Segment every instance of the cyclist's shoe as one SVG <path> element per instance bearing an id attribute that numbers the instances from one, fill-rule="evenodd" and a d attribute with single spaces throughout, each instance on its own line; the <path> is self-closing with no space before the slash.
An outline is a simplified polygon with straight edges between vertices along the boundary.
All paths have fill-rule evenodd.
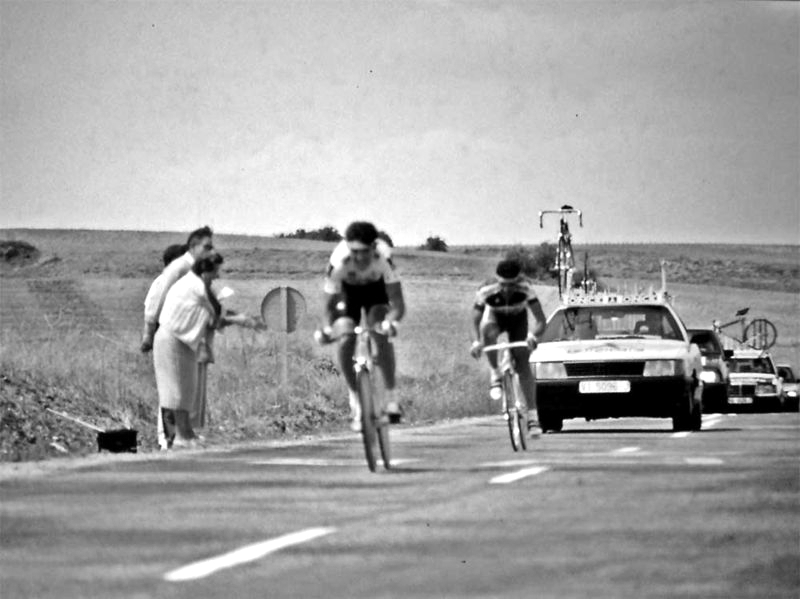
<path id="1" fill-rule="evenodd" d="M 388 421 L 392 424 L 397 424 L 401 422 L 403 414 L 402 408 L 400 406 L 397 401 L 390 401 L 386 404 L 384 412 L 388 418 Z"/>
<path id="2" fill-rule="evenodd" d="M 490 376 L 490 386 L 489 395 L 492 400 L 497 401 L 502 398 L 502 383 L 501 374 L 497 371 L 492 370 Z"/>
<path id="3" fill-rule="evenodd" d="M 531 438 L 540 438 L 543 432 L 539 423 L 538 414 L 537 410 L 529 410 L 528 413 L 528 433 Z"/>

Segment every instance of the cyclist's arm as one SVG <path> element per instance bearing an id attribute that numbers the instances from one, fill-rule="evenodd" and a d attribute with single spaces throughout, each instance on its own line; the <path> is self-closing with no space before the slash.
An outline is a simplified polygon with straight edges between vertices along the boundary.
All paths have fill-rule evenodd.
<path id="1" fill-rule="evenodd" d="M 546 319 L 540 302 L 537 297 L 528 302 L 528 306 L 535 321 L 532 331 L 534 335 L 537 339 L 541 336 L 545 329 Z"/>
<path id="2" fill-rule="evenodd" d="M 342 294 L 338 293 L 332 293 L 324 292 L 324 305 L 325 321 L 328 325 L 332 325 L 335 320 L 340 316 L 337 305 L 342 299 Z"/>
<path id="3" fill-rule="evenodd" d="M 471 321 L 474 335 L 473 338 L 474 341 L 480 341 L 481 337 L 480 326 L 485 308 L 477 304 L 473 304 L 471 316 Z"/>
<path id="4" fill-rule="evenodd" d="M 399 322 L 403 317 L 405 313 L 405 305 L 401 282 L 394 282 L 385 284 L 388 299 L 389 297 L 389 310 L 385 319 L 391 322 Z"/>

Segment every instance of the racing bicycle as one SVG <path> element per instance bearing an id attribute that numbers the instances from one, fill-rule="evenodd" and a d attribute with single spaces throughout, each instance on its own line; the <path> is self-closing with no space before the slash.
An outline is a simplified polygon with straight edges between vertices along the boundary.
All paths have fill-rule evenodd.
<path id="1" fill-rule="evenodd" d="M 759 350 L 768 350 L 774 345 L 777 339 L 777 331 L 775 325 L 770 321 L 764 318 L 758 318 L 746 323 L 746 316 L 750 307 L 738 310 L 735 314 L 736 318 L 726 323 L 721 323 L 717 320 L 713 321 L 713 329 L 718 333 L 733 340 L 737 344 Z M 726 329 L 738 323 L 742 329 L 739 338 L 723 331 Z"/>
<path id="2" fill-rule="evenodd" d="M 527 341 L 518 341 L 514 342 L 501 342 L 483 347 L 483 352 L 496 351 L 502 352 L 500 357 L 502 401 L 501 408 L 504 418 L 507 422 L 512 449 L 516 451 L 527 449 L 528 416 L 527 404 L 521 389 L 519 378 L 510 349 L 518 347 L 528 347 Z"/>
<path id="3" fill-rule="evenodd" d="M 569 229 L 568 216 L 575 214 L 578 216 L 580 226 L 582 227 L 582 211 L 568 205 L 564 205 L 558 210 L 549 210 L 539 211 L 539 218 L 540 228 L 543 228 L 543 217 L 547 214 L 556 214 L 560 215 L 560 230 L 557 243 L 557 248 L 555 264 L 553 270 L 557 273 L 559 298 L 563 298 L 570 288 L 572 275 L 575 267 L 575 261 L 571 241 L 571 234 Z"/>

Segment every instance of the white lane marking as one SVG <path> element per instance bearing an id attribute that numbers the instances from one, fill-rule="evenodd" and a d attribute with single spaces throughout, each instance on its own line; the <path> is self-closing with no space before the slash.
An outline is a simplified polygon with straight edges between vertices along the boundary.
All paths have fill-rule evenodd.
<path id="1" fill-rule="evenodd" d="M 708 428 L 712 427 L 718 424 L 723 420 L 723 416 L 717 414 L 712 415 L 703 416 L 703 427 Z"/>
<path id="2" fill-rule="evenodd" d="M 623 447 L 612 451 L 611 453 L 618 455 L 634 453 L 640 451 L 641 447 L 630 446 L 632 447 Z"/>
<path id="3" fill-rule="evenodd" d="M 477 465 L 478 468 L 501 468 L 517 466 L 525 466 L 540 463 L 540 460 L 530 459 L 518 459 L 514 460 L 510 460 L 495 462 L 485 462 Z"/>
<path id="4" fill-rule="evenodd" d="M 286 458 L 274 458 L 259 460 L 254 460 L 247 462 L 251 465 L 276 466 L 304 466 L 319 467 L 342 466 L 347 466 L 362 467 L 366 462 L 362 459 L 341 459 L 303 458 L 296 458 L 288 457 Z M 411 459 L 395 458 L 390 461 L 391 465 L 395 465 L 411 463 L 421 461 L 418 459 Z"/>
<path id="5" fill-rule="evenodd" d="M 674 433 L 670 436 L 673 438 L 684 438 L 688 437 L 691 433 L 690 431 L 682 431 Z"/>
<path id="6" fill-rule="evenodd" d="M 685 462 L 689 465 L 720 465 L 724 463 L 722 459 L 713 457 L 693 457 L 689 458 L 685 458 Z"/>
<path id="7" fill-rule="evenodd" d="M 507 484 L 528 477 L 538 475 L 550 469 L 545 466 L 534 466 L 536 467 L 526 468 L 518 471 L 497 476 L 489 480 L 489 484 Z"/>
<path id="8" fill-rule="evenodd" d="M 175 582 L 193 580 L 206 577 L 220 570 L 256 560 L 289 546 L 305 542 L 335 532 L 335 528 L 318 527 L 300 531 L 265 541 L 245 546 L 219 556 L 195 562 L 172 571 L 164 575 L 164 580 Z"/>

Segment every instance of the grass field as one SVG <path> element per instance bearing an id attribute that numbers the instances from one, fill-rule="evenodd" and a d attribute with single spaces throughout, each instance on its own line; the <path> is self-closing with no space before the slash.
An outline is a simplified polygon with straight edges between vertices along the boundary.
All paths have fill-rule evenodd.
<path id="1" fill-rule="evenodd" d="M 160 271 L 160 254 L 167 244 L 182 241 L 182 234 L 92 231 L 0 230 L 0 241 L 26 241 L 39 251 L 30 261 L 6 259 L 0 267 L 0 366 L 3 419 L 0 428 L 0 460 L 21 460 L 93 452 L 96 433 L 44 411 L 48 406 L 105 428 L 133 427 L 139 431 L 140 452 L 154 450 L 157 400 L 150 356 L 138 353 L 143 299 L 150 282 Z M 257 314 L 263 296 L 278 285 L 290 285 L 306 296 L 307 312 L 298 331 L 288 336 L 290 383 L 282 389 L 280 378 L 282 334 L 230 328 L 217 337 L 216 362 L 209 370 L 210 424 L 204 433 L 212 444 L 345 429 L 346 389 L 334 366 L 332 349 L 315 346 L 310 334 L 319 323 L 321 278 L 332 244 L 302 240 L 218 235 L 215 243 L 225 258 L 223 282 L 237 291 L 228 304 L 235 309 Z M 399 394 L 411 423 L 482 414 L 494 409 L 486 397 L 486 366 L 469 358 L 469 312 L 475 289 L 491 273 L 502 247 L 469 247 L 443 253 L 397 248 L 396 257 L 407 297 L 408 313 L 396 342 L 400 379 Z M 779 339 L 772 351 L 778 360 L 800 365 L 799 246 L 712 246 L 645 245 L 586 247 L 591 266 L 607 284 L 629 287 L 660 284 L 660 260 L 665 260 L 675 305 L 687 325 L 709 325 L 713 319 L 730 320 L 737 309 L 750 306 L 749 318 L 768 318 L 778 326 Z M 555 287 L 545 280 L 536 287 L 547 314 L 557 305 Z"/>

